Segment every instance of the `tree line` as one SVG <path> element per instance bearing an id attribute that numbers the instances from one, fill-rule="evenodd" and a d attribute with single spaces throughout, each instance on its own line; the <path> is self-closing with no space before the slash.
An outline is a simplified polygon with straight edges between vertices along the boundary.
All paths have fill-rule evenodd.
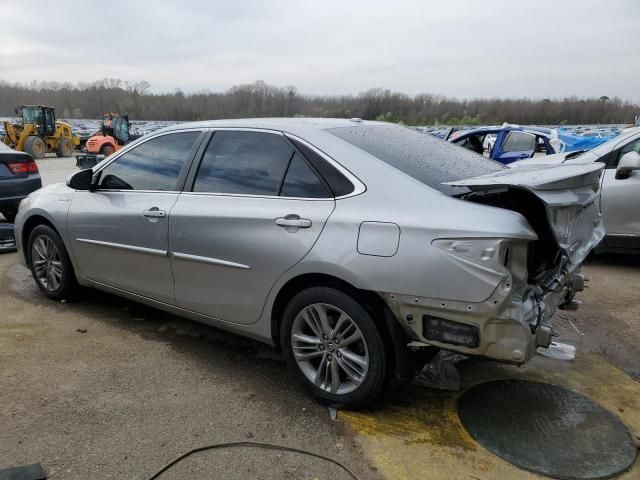
<path id="1" fill-rule="evenodd" d="M 527 124 L 592 124 L 631 123 L 640 111 L 640 106 L 617 97 L 577 97 L 533 99 L 529 98 L 484 98 L 462 99 L 424 93 L 413 96 L 381 88 L 370 89 L 356 95 L 316 96 L 300 94 L 294 86 L 274 86 L 262 81 L 234 86 L 223 92 L 201 91 L 186 93 L 178 89 L 170 93 L 152 93 L 147 81 L 135 82 L 107 78 L 93 82 L 73 84 L 69 82 L 36 81 L 26 84 L 8 82 L 0 79 L 0 116 L 13 116 L 15 107 L 25 104 L 42 104 L 55 107 L 59 118 L 100 118 L 102 113 L 111 111 L 129 115 L 132 120 L 166 120 L 187 121 L 223 118 L 287 116 L 333 117 L 374 119 L 418 125 L 499 124 L 505 122 Z"/>

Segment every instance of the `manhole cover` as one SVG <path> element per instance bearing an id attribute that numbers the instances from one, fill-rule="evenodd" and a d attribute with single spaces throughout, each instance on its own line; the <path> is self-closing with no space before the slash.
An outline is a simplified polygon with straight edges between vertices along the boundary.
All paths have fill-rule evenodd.
<path id="1" fill-rule="evenodd" d="M 459 400 L 459 417 L 466 430 L 483 446 L 498 456 L 521 468 L 551 477 L 565 480 L 602 479 L 609 478 L 628 469 L 635 460 L 636 448 L 633 438 L 625 426 L 617 417 L 583 395 L 549 384 L 517 380 L 501 380 L 478 385 L 465 392 Z"/>

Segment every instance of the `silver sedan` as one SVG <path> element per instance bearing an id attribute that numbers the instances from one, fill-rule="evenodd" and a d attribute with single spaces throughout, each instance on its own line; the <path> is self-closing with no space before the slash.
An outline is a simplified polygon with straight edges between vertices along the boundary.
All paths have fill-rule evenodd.
<path id="1" fill-rule="evenodd" d="M 353 119 L 257 119 L 218 121 L 177 125 L 141 138 L 92 168 L 75 173 L 67 182 L 38 190 L 21 203 L 16 222 L 16 239 L 22 258 L 43 293 L 53 299 L 71 298 L 78 285 L 101 289 L 189 318 L 274 344 L 282 350 L 293 372 L 318 400 L 333 406 L 356 408 L 374 401 L 394 377 L 414 375 L 435 348 L 522 365 L 551 340 L 550 318 L 557 307 L 575 308 L 574 294 L 582 288 L 581 262 L 604 235 L 596 202 L 602 164 L 566 165 L 525 172 L 514 171 L 458 147 L 397 125 Z"/>

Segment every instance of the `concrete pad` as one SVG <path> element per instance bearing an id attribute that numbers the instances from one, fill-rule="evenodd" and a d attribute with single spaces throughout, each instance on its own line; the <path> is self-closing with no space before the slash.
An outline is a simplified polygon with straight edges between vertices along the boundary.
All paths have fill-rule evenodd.
<path id="1" fill-rule="evenodd" d="M 427 479 L 431 480 L 478 479 L 507 479 L 511 480 L 544 478 L 515 467 L 484 449 L 465 431 L 457 416 L 457 400 L 461 393 L 437 391 L 406 386 L 397 390 L 381 405 L 371 410 L 359 412 L 341 412 L 340 417 L 357 433 L 357 440 L 376 468 L 389 480 Z M 501 378 L 518 378 L 550 383 L 574 390 L 589 397 L 619 417 L 637 439 L 640 434 L 640 384 L 595 354 L 579 355 L 572 363 L 538 356 L 525 367 L 504 366 L 481 360 L 466 360 L 459 365 L 464 390 L 478 383 Z M 637 458 L 632 469 L 617 478 L 624 480 L 640 478 L 640 462 Z"/>

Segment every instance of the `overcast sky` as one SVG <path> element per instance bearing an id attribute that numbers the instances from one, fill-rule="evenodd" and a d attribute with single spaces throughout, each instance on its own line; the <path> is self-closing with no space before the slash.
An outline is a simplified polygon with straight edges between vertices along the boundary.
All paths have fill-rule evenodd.
<path id="1" fill-rule="evenodd" d="M 25 83 L 34 79 L 79 82 L 109 77 L 150 82 L 153 92 L 202 90 L 221 91 L 238 84 L 261 80 L 278 85 L 293 85 L 305 94 L 336 94 L 357 93 L 373 87 L 383 87 L 412 94 L 427 92 L 459 97 L 494 96 L 560 97 L 566 95 L 617 96 L 636 101 L 640 99 L 640 0 L 444 0 L 434 1 L 264 0 L 197 0 L 59 1 L 45 7 L 41 1 L 0 1 L 0 79 Z"/>

